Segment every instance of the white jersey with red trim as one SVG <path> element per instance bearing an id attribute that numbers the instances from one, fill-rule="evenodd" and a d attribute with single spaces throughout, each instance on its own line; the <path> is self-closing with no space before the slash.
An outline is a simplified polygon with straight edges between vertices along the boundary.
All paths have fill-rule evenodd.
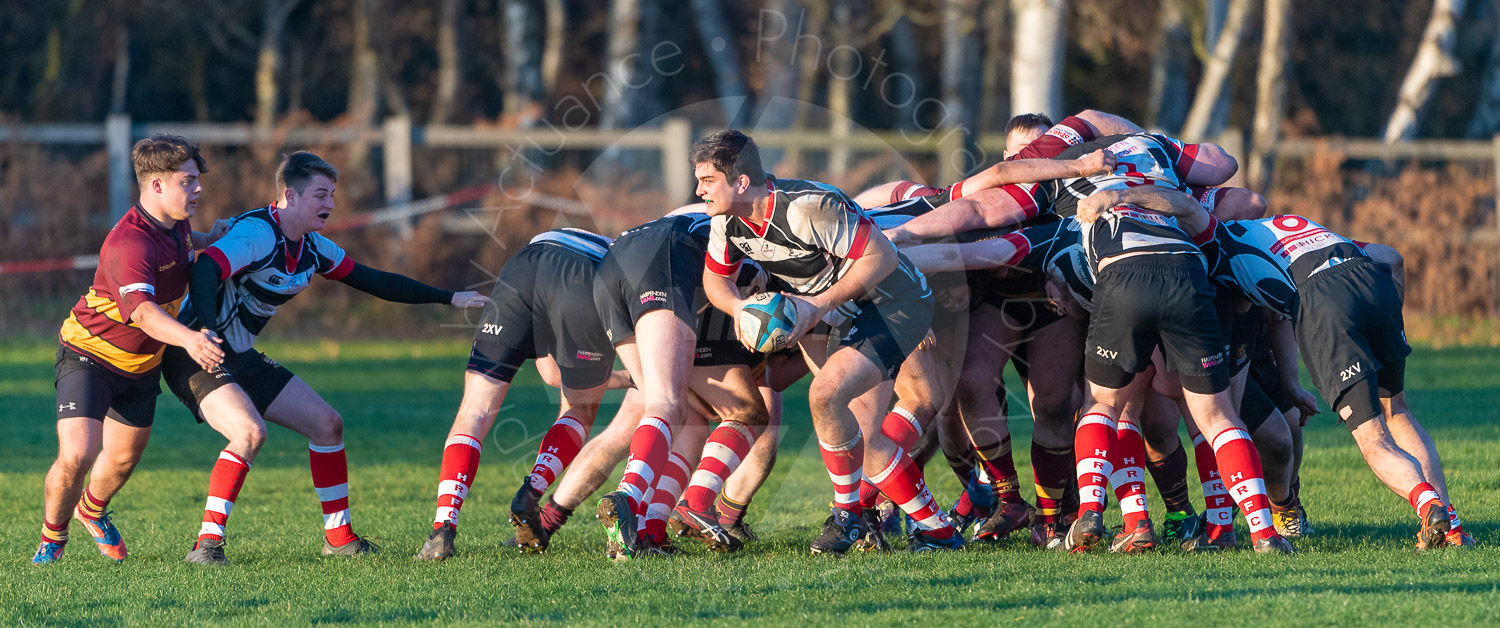
<path id="1" fill-rule="evenodd" d="M 1298 284 L 1321 271 L 1348 260 L 1367 257 L 1363 250 L 1350 240 L 1298 215 L 1280 215 L 1254 220 L 1225 222 L 1223 231 L 1239 243 L 1266 253 L 1263 257 L 1274 262 Z"/>
<path id="2" fill-rule="evenodd" d="M 232 219 L 227 233 L 205 250 L 204 254 L 215 260 L 220 268 L 219 297 L 220 308 L 213 326 L 222 333 L 229 348 L 239 353 L 251 349 L 256 338 L 279 308 L 306 288 L 314 274 L 337 280 L 347 275 L 354 266 L 354 261 L 338 245 L 315 231 L 307 234 L 297 241 L 289 241 L 281 230 L 277 208 L 273 205 L 246 212 Z M 190 302 L 196 295 L 190 293 L 178 315 L 179 321 L 193 330 L 202 327 Z"/>
<path id="3" fill-rule="evenodd" d="M 763 224 L 755 225 L 743 218 L 722 215 L 713 217 L 705 263 L 710 271 L 723 276 L 735 276 L 741 261 L 746 258 L 756 261 L 769 273 L 784 282 L 792 292 L 807 295 L 819 294 L 837 282 L 863 253 L 872 231 L 879 228 L 846 193 L 824 183 L 768 177 L 769 207 Z M 914 289 L 926 294 L 925 278 L 902 256 L 900 265 L 865 298 L 877 299 L 910 294 Z"/>
<path id="4" fill-rule="evenodd" d="M 1057 155 L 1058 159 L 1071 159 L 1104 148 L 1115 154 L 1117 161 L 1113 172 L 1082 178 L 1058 179 L 1039 183 L 1030 188 L 1023 187 L 1036 205 L 1065 217 L 1075 215 L 1078 201 L 1100 190 L 1121 189 L 1143 185 L 1159 185 L 1186 192 L 1185 177 L 1194 164 L 1198 150 L 1198 144 L 1187 144 L 1167 136 L 1151 134 L 1132 134 L 1108 136 L 1070 147 Z"/>

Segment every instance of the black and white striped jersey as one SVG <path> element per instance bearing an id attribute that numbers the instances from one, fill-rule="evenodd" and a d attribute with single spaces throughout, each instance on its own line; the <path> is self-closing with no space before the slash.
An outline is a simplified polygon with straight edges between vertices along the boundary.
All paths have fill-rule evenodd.
<path id="1" fill-rule="evenodd" d="M 607 253 L 612 240 L 607 237 L 586 230 L 575 228 L 562 228 L 544 232 L 532 238 L 528 244 L 534 244 L 543 243 L 563 247 L 588 257 L 596 263 L 601 262 Z"/>
<path id="2" fill-rule="evenodd" d="M 1151 254 L 1189 254 L 1201 256 L 1201 252 L 1193 238 L 1180 228 L 1175 218 L 1131 205 L 1122 205 L 1105 212 L 1094 222 L 1082 227 L 1082 246 L 1091 266 L 1097 270 L 1101 261 Z M 1203 240 L 1212 237 L 1213 231 L 1202 233 Z"/>
<path id="3" fill-rule="evenodd" d="M 1082 227 L 1073 217 L 1062 220 L 1027 228 L 1001 236 L 1016 247 L 1016 253 L 1005 264 L 1041 273 L 1061 281 L 1087 309 L 1091 309 L 1095 276 L 1082 247 Z"/>
<path id="4" fill-rule="evenodd" d="M 1097 150 L 1106 149 L 1115 154 L 1117 161 L 1114 172 L 1083 178 L 1057 179 L 1019 187 L 1028 191 L 1033 202 L 1043 211 L 1049 210 L 1064 217 L 1076 214 L 1078 201 L 1089 196 L 1098 190 L 1127 188 L 1142 185 L 1160 185 L 1184 191 L 1188 190 L 1182 180 L 1195 161 L 1198 150 L 1197 144 L 1185 144 L 1178 140 L 1161 135 L 1150 134 L 1111 135 L 1067 148 L 1055 158 L 1072 159 Z"/>
<path id="5" fill-rule="evenodd" d="M 757 261 L 765 271 L 781 280 L 793 292 L 805 295 L 817 295 L 838 281 L 863 253 L 872 231 L 879 229 L 874 220 L 843 192 L 825 183 L 768 177 L 766 185 L 770 194 L 770 204 L 764 223 L 758 226 L 741 217 L 722 215 L 713 217 L 705 264 L 710 271 L 723 276 L 735 277 L 741 260 L 748 258 Z M 891 297 L 929 294 L 925 278 L 902 256 L 897 268 L 864 297 L 878 301 Z"/>
<path id="6" fill-rule="evenodd" d="M 296 242 L 288 240 L 281 230 L 277 207 L 272 205 L 246 212 L 232 219 L 225 235 L 203 251 L 220 267 L 219 298 L 220 307 L 212 327 L 220 331 L 231 350 L 242 353 L 251 349 L 256 338 L 279 308 L 306 288 L 315 274 L 336 280 L 343 278 L 354 268 L 355 263 L 339 246 L 317 232 L 308 233 Z M 192 329 L 210 326 L 198 320 L 191 302 L 195 295 L 190 294 L 178 314 L 178 321 Z"/>
<path id="7" fill-rule="evenodd" d="M 1297 286 L 1321 271 L 1349 260 L 1368 257 L 1359 245 L 1301 216 L 1280 215 L 1256 220 L 1230 221 L 1216 226 L 1214 242 L 1205 246 L 1204 251 L 1210 264 L 1211 275 L 1214 280 L 1235 290 L 1252 303 L 1266 307 L 1289 318 L 1296 312 Z"/>

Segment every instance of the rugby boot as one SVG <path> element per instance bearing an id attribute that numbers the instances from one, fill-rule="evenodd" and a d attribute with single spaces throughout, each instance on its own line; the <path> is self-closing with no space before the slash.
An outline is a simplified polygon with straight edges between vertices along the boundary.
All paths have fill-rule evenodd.
<path id="1" fill-rule="evenodd" d="M 980 525 L 974 534 L 973 541 L 980 543 L 991 543 L 1000 541 L 1008 537 L 1011 533 L 1029 527 L 1034 519 L 1035 509 L 1029 504 L 1023 500 L 1002 500 L 993 514 Z"/>
<path id="2" fill-rule="evenodd" d="M 1316 533 L 1309 520 L 1305 508 L 1299 503 L 1295 508 L 1298 516 L 1301 536 L 1310 536 Z"/>
<path id="3" fill-rule="evenodd" d="M 882 499 L 877 505 L 877 511 L 880 517 L 880 532 L 886 538 L 900 538 L 903 534 L 903 524 L 905 520 L 905 515 L 895 503 L 887 499 Z"/>
<path id="4" fill-rule="evenodd" d="M 1237 538 L 1232 528 L 1226 528 L 1218 537 L 1210 537 L 1207 532 L 1207 526 L 1202 524 L 1203 519 L 1199 516 L 1200 530 L 1196 535 L 1183 540 L 1180 546 L 1184 551 L 1193 552 L 1204 552 L 1234 550 L 1238 549 Z"/>
<path id="5" fill-rule="evenodd" d="M 977 524 L 982 526 L 988 518 L 987 513 L 981 513 L 973 509 L 967 514 L 961 514 L 956 510 L 947 511 L 950 522 L 957 531 L 961 534 L 967 534 L 970 527 Z"/>
<path id="6" fill-rule="evenodd" d="M 327 556 L 347 556 L 371 554 L 376 554 L 380 553 L 380 547 L 374 543 L 364 538 L 356 536 L 354 540 L 339 546 L 333 546 L 326 539 L 320 554 Z"/>
<path id="7" fill-rule="evenodd" d="M 967 547 L 961 534 L 956 531 L 946 539 L 941 539 L 931 536 L 928 531 L 917 529 L 908 538 L 909 542 L 908 551 L 915 553 L 924 553 L 948 550 L 962 550 Z"/>
<path id="8" fill-rule="evenodd" d="M 1168 512 L 1163 519 L 1160 539 L 1162 546 L 1180 546 L 1184 540 L 1197 536 L 1202 530 L 1202 521 L 1192 510 Z"/>
<path id="9" fill-rule="evenodd" d="M 1446 536 L 1446 546 L 1462 549 L 1472 549 L 1476 547 L 1476 543 L 1472 536 L 1461 530 L 1451 530 Z"/>
<path id="10" fill-rule="evenodd" d="M 1277 535 L 1258 540 L 1253 544 L 1254 552 L 1258 554 L 1280 554 L 1284 555 L 1297 553 L 1292 544 L 1283 536 Z"/>
<path id="11" fill-rule="evenodd" d="M 732 536 L 717 523 L 716 513 L 702 513 L 691 510 L 685 500 L 681 500 L 668 518 L 668 528 L 677 536 L 697 539 L 704 543 L 709 550 L 721 553 L 731 553 L 741 550 L 744 543 Z"/>
<path id="12" fill-rule="evenodd" d="M 1071 553 L 1081 553 L 1090 551 L 1103 541 L 1107 532 L 1102 521 L 1102 513 L 1090 510 L 1081 513 L 1071 526 L 1064 540 L 1063 549 Z"/>
<path id="13" fill-rule="evenodd" d="M 629 560 L 634 553 L 638 527 L 635 513 L 630 506 L 628 497 L 624 492 L 614 491 L 603 496 L 596 508 L 596 517 L 605 528 L 606 536 L 606 555 L 616 560 Z"/>
<path id="14" fill-rule="evenodd" d="M 65 543 L 59 543 L 48 541 L 42 541 L 39 546 L 31 561 L 33 565 L 49 565 L 57 562 L 62 556 L 66 547 Z"/>
<path id="15" fill-rule="evenodd" d="M 544 553 L 549 546 L 551 534 L 542 523 L 539 502 L 543 493 L 535 489 L 524 479 L 522 485 L 514 496 L 510 506 L 508 522 L 516 528 L 516 542 L 521 551 L 528 553 Z"/>
<path id="16" fill-rule="evenodd" d="M 226 565 L 230 564 L 225 554 L 223 542 L 215 539 L 201 539 L 185 557 L 185 562 L 189 563 L 209 565 Z"/>
<path id="17" fill-rule="evenodd" d="M 1304 536 L 1304 520 L 1297 509 L 1272 510 L 1273 524 L 1277 532 L 1282 536 L 1290 539 Z"/>
<path id="18" fill-rule="evenodd" d="M 862 514 L 865 530 L 864 535 L 854 543 L 854 547 L 862 552 L 887 551 L 892 548 L 882 529 L 883 522 L 879 510 L 875 509 L 863 509 Z"/>
<path id="19" fill-rule="evenodd" d="M 1439 502 L 1434 500 L 1421 512 L 1422 524 L 1417 536 L 1416 551 L 1422 551 L 1440 548 L 1446 544 L 1446 536 L 1450 529 L 1450 521 L 1445 507 Z"/>
<path id="20" fill-rule="evenodd" d="M 1049 550 L 1061 549 L 1063 543 L 1063 537 L 1058 534 L 1058 524 L 1054 522 L 1037 522 L 1032 525 L 1030 539 L 1031 544 L 1036 547 Z"/>
<path id="21" fill-rule="evenodd" d="M 810 545 L 811 554 L 844 554 L 859 540 L 865 536 L 866 532 L 863 517 L 843 508 L 833 507 L 831 514 L 826 520 L 821 534 Z"/>
<path id="22" fill-rule="evenodd" d="M 443 523 L 440 527 L 436 528 L 413 559 L 419 561 L 442 561 L 455 555 L 454 543 L 456 535 L 456 526 L 451 523 Z"/>
<path id="23" fill-rule="evenodd" d="M 112 510 L 95 519 L 84 514 L 81 508 L 75 507 L 74 518 L 81 522 L 95 542 L 100 552 L 106 557 L 119 562 L 124 560 L 127 556 L 127 549 L 118 530 L 111 522 Z"/>
<path id="24" fill-rule="evenodd" d="M 741 541 L 742 545 L 749 542 L 758 540 L 758 536 L 749 525 L 741 519 L 726 527 L 720 526 L 731 536 Z"/>
<path id="25" fill-rule="evenodd" d="M 645 537 L 638 540 L 637 544 L 638 548 L 633 556 L 643 558 L 660 557 L 672 557 L 678 555 L 680 551 L 669 537 L 658 543 L 649 537 Z"/>
<path id="26" fill-rule="evenodd" d="M 1138 553 L 1145 553 L 1156 549 L 1160 544 L 1152 523 L 1149 519 L 1144 519 L 1139 522 L 1134 530 L 1121 532 L 1115 536 L 1109 548 L 1110 552 L 1131 554 Z"/>

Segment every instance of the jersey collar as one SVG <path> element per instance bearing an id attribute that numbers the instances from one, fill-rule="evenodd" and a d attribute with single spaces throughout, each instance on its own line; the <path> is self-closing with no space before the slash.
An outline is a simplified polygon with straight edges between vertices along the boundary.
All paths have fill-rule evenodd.
<path id="1" fill-rule="evenodd" d="M 269 212 L 272 219 L 286 244 L 284 248 L 286 267 L 287 273 L 295 273 L 304 247 L 306 236 L 300 238 L 294 243 L 290 242 L 281 228 L 277 203 L 274 202 L 269 205 Z M 293 250 L 294 246 L 296 250 L 294 254 Z"/>
<path id="2" fill-rule="evenodd" d="M 767 174 L 766 185 L 769 199 L 767 213 L 761 226 L 757 227 L 745 217 L 739 217 L 739 220 L 748 227 L 759 237 L 764 237 L 773 218 L 776 206 L 775 189 L 772 183 L 772 178 Z"/>

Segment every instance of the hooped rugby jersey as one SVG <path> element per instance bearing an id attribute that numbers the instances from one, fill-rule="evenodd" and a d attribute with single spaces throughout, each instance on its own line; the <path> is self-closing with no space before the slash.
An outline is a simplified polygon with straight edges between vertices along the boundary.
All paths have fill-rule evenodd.
<path id="1" fill-rule="evenodd" d="M 766 185 L 771 196 L 765 223 L 757 227 L 744 218 L 722 215 L 713 217 L 705 264 L 710 271 L 723 276 L 735 276 L 743 259 L 753 259 L 770 274 L 780 279 L 794 292 L 805 295 L 818 295 L 839 280 L 862 254 L 876 224 L 843 191 L 819 182 L 775 178 L 768 176 Z M 910 296 L 921 297 L 930 294 L 924 277 L 902 255 L 896 268 L 864 297 L 878 302 L 890 298 Z"/>
<path id="2" fill-rule="evenodd" d="M 1082 245 L 1082 225 L 1071 217 L 1063 220 L 1026 228 L 1018 231 L 1000 236 L 1015 246 L 1016 252 L 1004 264 L 1046 274 L 1061 281 L 1087 309 L 1091 309 L 1095 275 L 1088 261 Z"/>
<path id="3" fill-rule="evenodd" d="M 91 288 L 79 300 L 59 331 L 59 341 L 73 349 L 95 357 L 113 371 L 129 377 L 143 377 L 160 365 L 164 344 L 148 335 L 132 319 L 135 309 L 143 303 L 155 303 L 169 315 L 175 316 L 187 290 L 194 255 L 188 221 L 179 221 L 172 227 L 166 227 L 138 206 L 133 206 L 109 232 L 100 250 L 100 259 Z"/>
<path id="4" fill-rule="evenodd" d="M 1225 222 L 1216 226 L 1214 241 L 1203 248 L 1210 264 L 1211 276 L 1216 282 L 1230 287 L 1252 302 L 1291 318 L 1296 310 L 1297 286 L 1321 271 L 1352 259 L 1368 257 L 1361 246 L 1303 217 L 1295 215 L 1280 215 L 1261 219 Z"/>
<path id="5" fill-rule="evenodd" d="M 300 240 L 291 241 L 282 232 L 277 208 L 275 204 L 246 212 L 232 219 L 227 233 L 203 252 L 219 265 L 218 301 L 219 307 L 213 327 L 222 333 L 229 349 L 241 353 L 252 348 L 256 338 L 279 308 L 306 288 L 315 274 L 336 280 L 346 276 L 356 264 L 339 246 L 317 232 L 306 233 Z M 178 321 L 193 329 L 203 327 L 190 303 L 182 308 Z"/>

